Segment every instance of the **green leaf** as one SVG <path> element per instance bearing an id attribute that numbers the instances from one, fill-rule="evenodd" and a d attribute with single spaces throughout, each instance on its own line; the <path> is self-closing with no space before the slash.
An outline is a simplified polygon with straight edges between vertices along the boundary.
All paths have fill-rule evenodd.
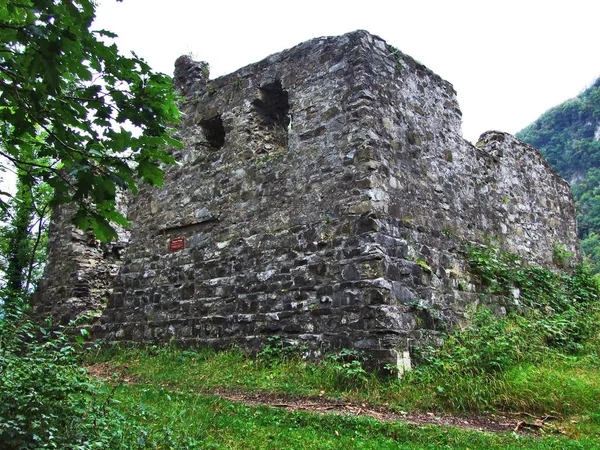
<path id="1" fill-rule="evenodd" d="M 114 241 L 118 240 L 118 235 L 114 229 L 107 220 L 100 216 L 96 215 L 90 218 L 90 225 L 93 231 L 95 236 L 100 240 L 105 242 Z"/>
<path id="2" fill-rule="evenodd" d="M 135 193 L 140 180 L 159 186 L 162 182 L 162 163 L 174 164 L 174 159 L 163 149 L 168 146 L 181 147 L 180 143 L 169 135 L 180 114 L 176 104 L 177 97 L 169 77 L 153 73 L 147 63 L 135 55 L 128 57 L 120 55 L 116 45 L 103 42 L 116 36 L 107 30 L 90 31 L 95 14 L 95 2 L 91 0 L 67 1 L 31 0 L 7 0 L 0 9 L 0 22 L 23 28 L 0 28 L 0 52 L 3 56 L 0 89 L 0 139 L 5 151 L 22 164 L 18 166 L 29 172 L 33 183 L 48 182 L 55 191 L 52 206 L 73 200 L 81 204 L 77 221 L 79 226 L 96 231 L 103 237 L 112 236 L 106 224 L 110 222 L 126 223 L 115 211 L 116 186 Z M 123 126 L 128 119 L 143 131 L 142 135 L 134 138 Z M 32 158 L 44 158 L 46 162 L 38 168 L 30 165 Z M 126 152 L 136 155 L 137 167 L 130 167 L 131 158 Z M 59 173 L 54 170 L 61 167 L 65 170 Z"/>
<path id="3" fill-rule="evenodd" d="M 162 185 L 162 176 L 163 172 L 157 165 L 148 159 L 144 158 L 138 161 L 138 175 L 150 184 L 159 186 Z"/>

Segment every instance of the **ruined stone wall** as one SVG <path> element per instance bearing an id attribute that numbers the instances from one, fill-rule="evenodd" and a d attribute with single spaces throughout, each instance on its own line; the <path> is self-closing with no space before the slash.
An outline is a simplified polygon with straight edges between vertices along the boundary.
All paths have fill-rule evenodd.
<path id="1" fill-rule="evenodd" d="M 54 324 L 65 325 L 84 314 L 94 314 L 105 307 L 112 292 L 116 277 L 121 266 L 121 257 L 129 237 L 128 232 L 118 227 L 119 242 L 101 244 L 91 233 L 76 229 L 72 223 L 76 208 L 70 204 L 57 207 L 53 212 L 49 229 L 48 257 L 43 277 L 32 300 L 33 314 L 41 320 L 50 318 Z"/>
<path id="2" fill-rule="evenodd" d="M 575 216 L 568 185 L 553 172 L 537 151 L 504 133 L 488 132 L 475 147 L 461 138 L 461 115 L 452 86 L 417 62 L 363 30 L 342 36 L 312 40 L 215 80 L 207 80 L 206 66 L 182 56 L 177 63 L 175 82 L 185 96 L 180 137 L 185 147 L 173 153 L 180 165 L 167 169 L 163 188 L 143 188 L 130 204 L 131 238 L 115 288 L 96 332 L 109 340 L 171 341 L 222 348 L 234 343 L 256 350 L 273 334 L 308 346 L 315 353 L 337 348 L 359 348 L 374 354 L 382 361 L 407 366 L 406 353 L 414 341 L 420 341 L 463 319 L 469 307 L 481 300 L 459 248 L 463 242 L 495 238 L 501 247 L 551 267 L 554 244 L 577 252 Z"/>
<path id="3" fill-rule="evenodd" d="M 380 41 L 375 40 L 371 58 L 376 61 L 363 97 L 362 117 L 368 120 L 369 136 L 353 156 L 362 166 L 372 170 L 368 185 L 360 194 L 364 202 L 361 208 L 371 221 L 373 240 L 381 247 L 375 274 L 389 283 L 381 292 L 390 307 L 382 311 L 379 328 L 383 330 L 401 330 L 406 333 L 387 334 L 386 344 L 398 348 L 405 342 L 420 341 L 433 330 L 460 321 L 482 298 L 459 250 L 464 241 L 492 241 L 504 249 L 551 268 L 555 245 L 563 245 L 570 251 L 578 253 L 574 209 L 569 187 L 550 167 L 537 150 L 504 133 L 486 132 L 475 146 L 463 139 L 460 130 L 460 113 L 452 87 L 434 74 L 404 55 L 392 52 Z M 373 335 L 365 346 L 380 346 L 382 342 Z M 369 276 L 359 269 L 354 276 L 363 280 Z M 498 310 L 507 305 L 491 304 Z"/>

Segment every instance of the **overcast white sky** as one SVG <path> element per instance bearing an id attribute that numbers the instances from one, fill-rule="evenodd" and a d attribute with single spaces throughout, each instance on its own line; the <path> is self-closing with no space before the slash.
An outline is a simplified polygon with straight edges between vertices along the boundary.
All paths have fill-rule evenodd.
<path id="1" fill-rule="evenodd" d="M 195 59 L 209 61 L 212 77 L 220 76 L 311 38 L 341 34 L 358 29 L 364 29 L 379 36 L 425 65 L 455 86 L 463 114 L 463 133 L 466 138 L 473 141 L 486 130 L 493 129 L 515 133 L 533 121 L 547 109 L 577 94 L 600 76 L 600 0 L 493 0 L 429 0 L 365 1 L 309 0 L 293 1 L 257 0 L 253 1 L 197 0 L 100 0 L 96 25 L 119 34 L 117 44 L 122 51 L 133 50 L 148 61 L 155 70 L 172 74 L 174 60 L 182 54 L 191 53 Z"/>

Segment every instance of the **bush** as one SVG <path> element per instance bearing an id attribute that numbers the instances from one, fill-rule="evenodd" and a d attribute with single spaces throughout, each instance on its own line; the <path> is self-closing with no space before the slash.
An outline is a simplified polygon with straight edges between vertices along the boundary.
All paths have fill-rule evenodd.
<path id="1" fill-rule="evenodd" d="M 298 358 L 302 358 L 308 351 L 308 347 L 303 345 L 299 345 L 294 342 L 289 342 L 278 335 L 274 335 L 267 338 L 267 343 L 257 355 L 257 360 L 267 365 L 267 366 Z"/>
<path id="2" fill-rule="evenodd" d="M 556 273 L 538 266 L 528 264 L 516 255 L 501 251 L 490 245 L 473 245 L 468 250 L 469 260 L 472 269 L 489 288 L 492 293 L 506 295 L 506 305 L 514 304 L 513 312 L 530 319 L 528 326 L 532 336 L 543 338 L 546 345 L 568 353 L 574 353 L 582 349 L 582 343 L 594 335 L 598 328 L 597 316 L 599 302 L 598 285 L 589 268 L 585 266 L 575 267 L 572 274 Z M 518 299 L 511 298 L 510 292 L 514 290 L 519 293 Z"/>
<path id="3" fill-rule="evenodd" d="M 597 282 L 586 267 L 576 267 L 571 275 L 564 273 L 555 273 L 538 266 L 528 264 L 515 255 L 506 253 L 488 245 L 471 246 L 467 251 L 472 270 L 492 294 L 505 297 L 504 303 L 510 307 L 507 316 L 499 317 L 483 306 L 475 310 L 466 325 L 447 334 L 441 347 L 428 347 L 415 350 L 420 366 L 405 378 L 433 387 L 434 396 L 433 403 L 458 410 L 471 410 L 494 409 L 498 404 L 498 393 L 506 391 L 510 372 L 518 368 L 547 364 L 551 361 L 562 364 L 574 357 L 597 357 L 600 328 L 600 307 Z M 514 298 L 514 291 L 519 292 L 518 299 Z"/>
<path id="4" fill-rule="evenodd" d="M 338 384 L 342 386 L 354 386 L 364 384 L 369 381 L 369 377 L 373 375 L 366 370 L 365 366 L 369 358 L 364 352 L 358 350 L 348 349 L 342 349 L 339 353 L 329 355 L 325 361 L 325 367 L 331 369 L 336 376 Z"/>
<path id="5" fill-rule="evenodd" d="M 78 367 L 75 345 L 69 342 L 65 330 L 49 332 L 30 321 L 21 307 L 11 311 L 4 311 L 4 316 L 0 318 L 0 440 L 2 448 L 17 449 L 42 449 L 49 448 L 72 449 L 105 448 L 125 448 L 124 418 L 111 408 L 111 394 L 105 385 L 90 377 L 83 368 Z"/>

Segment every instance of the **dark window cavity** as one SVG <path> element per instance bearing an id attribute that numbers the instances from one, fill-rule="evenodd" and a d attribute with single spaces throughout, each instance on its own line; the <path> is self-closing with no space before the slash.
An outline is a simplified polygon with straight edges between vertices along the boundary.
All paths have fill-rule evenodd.
<path id="1" fill-rule="evenodd" d="M 257 112 L 263 121 L 269 124 L 275 124 L 287 130 L 287 128 L 290 122 L 289 113 L 288 93 L 282 87 L 281 81 L 278 80 L 274 82 L 260 87 L 260 98 L 254 100 L 253 104 Z"/>
<path id="2" fill-rule="evenodd" d="M 288 100 L 288 94 L 282 87 L 281 81 L 277 80 L 272 83 L 265 84 L 259 88 L 260 96 L 252 102 L 254 108 L 257 114 L 259 122 L 265 133 L 263 136 L 266 143 L 274 144 L 279 149 L 286 149 L 288 142 L 288 128 L 290 124 L 290 106 Z"/>
<path id="3" fill-rule="evenodd" d="M 225 131 L 222 119 L 220 115 L 207 119 L 201 120 L 199 124 L 205 136 L 209 146 L 215 150 L 219 149 L 224 145 L 225 139 Z"/>

